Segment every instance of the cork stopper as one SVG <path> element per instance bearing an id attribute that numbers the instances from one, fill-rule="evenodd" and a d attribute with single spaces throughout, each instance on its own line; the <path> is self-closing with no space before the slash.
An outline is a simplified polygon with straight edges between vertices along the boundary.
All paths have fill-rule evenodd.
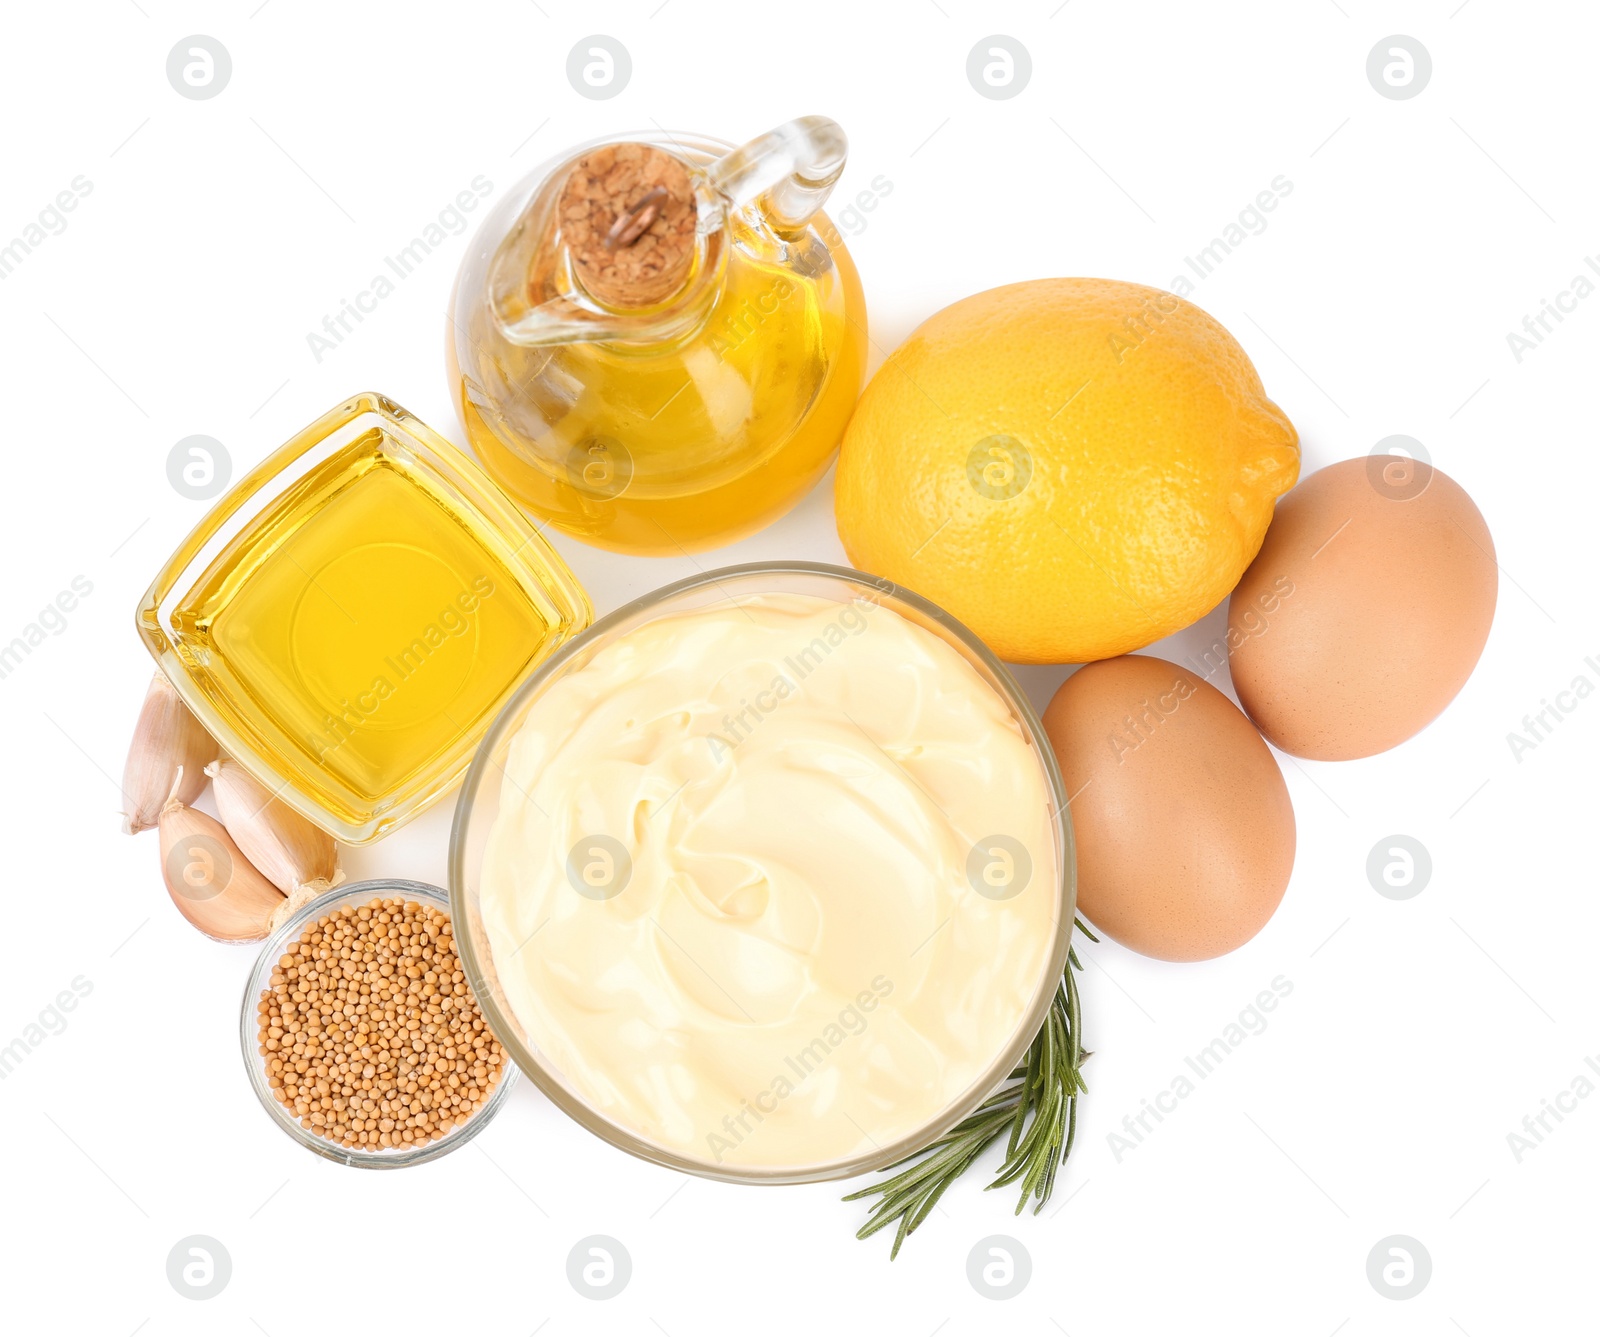
<path id="1" fill-rule="evenodd" d="M 617 307 L 643 307 L 662 302 L 683 286 L 692 264 L 697 216 L 692 181 L 681 160 L 651 145 L 626 142 L 602 146 L 585 155 L 571 168 L 559 199 L 559 214 L 563 237 L 582 283 L 597 299 Z"/>

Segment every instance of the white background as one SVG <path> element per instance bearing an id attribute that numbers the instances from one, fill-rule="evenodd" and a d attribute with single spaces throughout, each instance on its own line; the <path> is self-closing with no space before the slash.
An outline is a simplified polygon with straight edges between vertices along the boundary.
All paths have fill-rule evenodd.
<path id="1" fill-rule="evenodd" d="M 8 866 L 0 1045 L 81 975 L 93 993 L 0 1083 L 5 1169 L 0 1323 L 11 1333 L 292 1334 L 351 1321 L 504 1333 L 981 1333 L 1434 1334 L 1593 1331 L 1600 1098 L 1587 1098 L 1518 1163 L 1506 1139 L 1600 1055 L 1593 760 L 1600 701 L 1591 697 L 1519 763 L 1506 734 L 1597 660 L 1594 383 L 1600 300 L 1585 301 L 1519 364 L 1505 337 L 1600 249 L 1593 7 L 1486 0 L 1149 3 L 624 4 L 99 1 L 5 6 L 0 81 L 6 132 L 0 245 L 81 174 L 93 191 L 0 285 L 0 350 L 7 428 L 0 642 L 17 634 L 78 575 L 94 586 L 65 626 L 0 683 Z M 1164 285 L 1278 174 L 1294 191 L 1193 295 L 1237 335 L 1303 436 L 1306 473 L 1399 432 L 1415 436 L 1482 506 L 1504 565 L 1496 623 L 1478 672 L 1440 721 L 1392 754 L 1339 766 L 1281 760 L 1299 821 L 1298 865 L 1280 913 L 1256 940 L 1223 961 L 1176 967 L 1090 944 L 1083 992 L 1091 1060 L 1078 1147 L 1044 1216 L 1012 1218 L 1012 1197 L 964 1181 L 891 1267 L 885 1237 L 855 1242 L 863 1205 L 839 1202 L 842 1185 L 755 1191 L 689 1179 L 627 1158 L 569 1123 L 526 1082 L 479 1141 L 443 1161 L 399 1175 L 364 1174 L 314 1159 L 267 1122 L 241 1072 L 235 1021 L 250 950 L 205 942 L 173 911 L 159 880 L 156 835 L 120 836 L 116 776 L 151 668 L 131 615 L 154 570 L 205 510 L 168 486 L 167 451 L 194 432 L 225 442 L 236 474 L 351 392 L 380 389 L 459 441 L 442 363 L 445 297 L 467 236 L 454 236 L 319 365 L 306 338 L 480 173 L 496 193 L 570 142 L 655 125 L 741 139 L 807 111 L 835 116 L 852 136 L 844 195 L 883 175 L 894 187 L 850 243 L 867 287 L 876 362 L 940 305 L 998 283 L 1053 274 L 1103 275 Z M 1133 1151 L 1115 1155 L 1107 1139 L 1279 974 L 1294 991 L 1255 1034 Z M 842 561 L 826 482 L 782 523 L 702 564 L 788 556 Z M 347 855 L 349 873 L 444 881 L 448 802 L 385 844 Z M 694 569 L 691 561 L 625 559 L 557 541 L 602 611 Z M 168 50 L 191 33 L 213 35 L 232 53 L 232 82 L 212 101 L 181 99 L 164 75 Z M 586 101 L 565 79 L 567 51 L 595 31 L 626 44 L 633 79 L 614 101 Z M 634 1262 L 630 1286 L 601 1304 L 566 1282 L 568 1249 L 591 1233 L 623 1240 Z M 1029 48 L 1033 80 L 1014 100 L 985 100 L 966 80 L 968 50 L 997 31 Z M 1368 50 L 1395 32 L 1423 42 L 1435 69 L 1420 97 L 1386 101 L 1366 80 Z M 1399 832 L 1432 852 L 1432 882 L 1411 901 L 1380 899 L 1364 873 L 1369 850 Z M 167 1252 L 191 1233 L 223 1241 L 234 1273 L 218 1298 L 197 1303 L 168 1285 Z M 965 1276 L 971 1246 L 1000 1232 L 1024 1243 L 1034 1276 L 1015 1300 L 983 1299 Z M 1414 1300 L 1381 1297 L 1365 1276 L 1368 1250 L 1391 1233 L 1423 1241 L 1434 1275 Z M 1217 614 L 1155 650 L 1178 658 L 1216 639 Z M 1066 670 L 1023 673 L 1041 707 Z"/>

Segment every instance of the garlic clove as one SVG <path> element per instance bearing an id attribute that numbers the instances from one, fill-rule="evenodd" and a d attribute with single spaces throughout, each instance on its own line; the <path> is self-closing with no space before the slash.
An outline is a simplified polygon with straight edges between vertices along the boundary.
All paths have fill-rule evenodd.
<path id="1" fill-rule="evenodd" d="M 123 829 L 129 835 L 157 825 L 164 803 L 171 797 L 188 806 L 203 790 L 206 784 L 205 765 L 218 755 L 218 748 L 163 674 L 156 672 L 144 700 L 125 765 L 122 784 L 125 805 Z M 181 785 L 174 788 L 179 776 L 185 777 Z"/>
<path id="2" fill-rule="evenodd" d="M 172 795 L 158 816 L 163 876 L 173 903 L 190 923 L 214 940 L 233 942 L 255 940 L 267 936 L 275 912 L 284 902 L 284 897 L 246 858 L 220 822 L 186 806 L 177 798 L 182 782 L 181 774 L 175 781 Z"/>
<path id="3" fill-rule="evenodd" d="M 310 883 L 303 884 L 285 897 L 273 913 L 270 924 L 270 930 L 275 931 L 290 917 L 304 906 L 330 888 L 331 884 L 322 879 L 318 879 Z"/>
<path id="4" fill-rule="evenodd" d="M 235 760 L 223 756 L 206 767 L 206 773 L 214 780 L 217 806 L 222 822 L 247 859 L 286 896 L 304 886 L 325 891 L 340 879 L 335 840 L 271 793 Z"/>

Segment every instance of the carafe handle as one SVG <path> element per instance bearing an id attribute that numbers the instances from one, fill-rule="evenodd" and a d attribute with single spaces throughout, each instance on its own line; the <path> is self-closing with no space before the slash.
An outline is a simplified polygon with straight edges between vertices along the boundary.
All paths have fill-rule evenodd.
<path id="1" fill-rule="evenodd" d="M 755 205 L 774 229 L 785 231 L 801 228 L 823 207 L 846 164 L 848 144 L 844 130 L 833 120 L 816 115 L 797 118 L 755 138 L 710 165 L 706 173 L 712 187 L 736 207 Z"/>

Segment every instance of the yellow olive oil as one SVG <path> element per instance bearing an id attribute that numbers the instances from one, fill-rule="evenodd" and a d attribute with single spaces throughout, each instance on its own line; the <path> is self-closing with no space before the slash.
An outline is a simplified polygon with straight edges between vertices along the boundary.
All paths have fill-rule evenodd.
<path id="1" fill-rule="evenodd" d="M 571 620 L 529 580 L 508 540 L 404 452 L 386 448 L 386 434 L 374 428 L 308 471 L 224 547 L 171 613 L 176 649 L 216 709 L 276 772 L 341 821 L 358 826 L 429 785 L 451 780 L 464 764 L 463 738 L 481 733 L 516 684 L 572 629 Z"/>
<path id="2" fill-rule="evenodd" d="M 497 339 L 485 312 L 477 312 L 449 345 L 457 401 L 474 453 L 498 482 L 534 514 L 595 545 L 630 553 L 670 555 L 730 542 L 761 528 L 798 502 L 828 469 L 859 392 L 867 353 L 864 300 L 854 266 L 841 242 L 830 255 L 814 245 L 812 271 L 763 257 L 755 246 L 731 245 L 723 289 L 701 328 L 688 338 L 660 343 L 594 342 L 525 348 Z M 472 377 L 508 387 L 503 400 L 486 410 Z"/>

